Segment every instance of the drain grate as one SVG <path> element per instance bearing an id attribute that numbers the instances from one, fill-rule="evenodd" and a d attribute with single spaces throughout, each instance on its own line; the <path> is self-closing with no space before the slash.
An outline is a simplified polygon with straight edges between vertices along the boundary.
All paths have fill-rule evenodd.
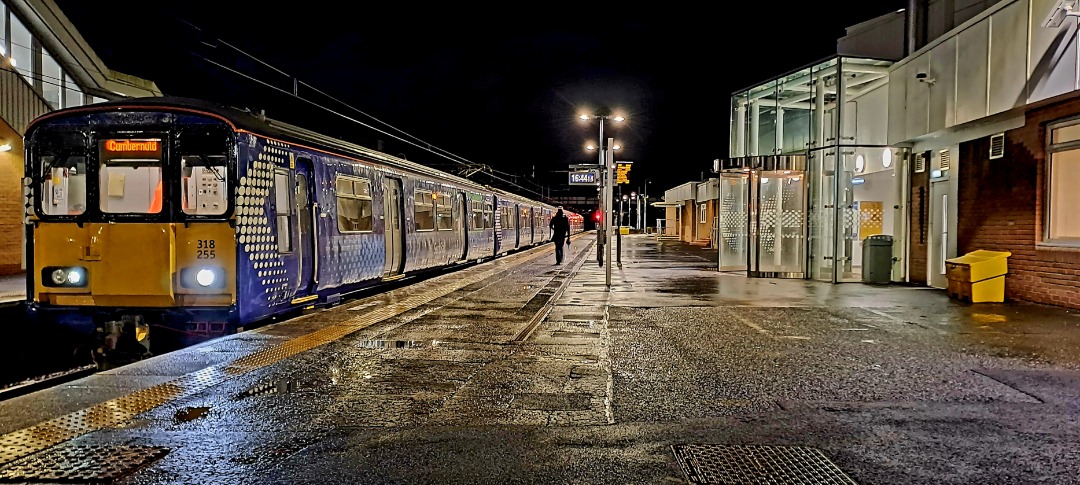
<path id="1" fill-rule="evenodd" d="M 126 476 L 159 459 L 168 453 L 168 449 L 162 447 L 89 445 L 60 447 L 25 457 L 9 464 L 0 469 L 0 481 L 47 481 L 64 483 L 101 482 L 109 483 Z"/>
<path id="2" fill-rule="evenodd" d="M 672 445 L 674 454 L 689 482 L 697 484 L 748 484 L 752 483 L 817 485 L 822 484 L 839 484 L 852 485 L 856 483 L 841 470 L 818 449 L 807 447 L 789 446 L 691 444 Z"/>

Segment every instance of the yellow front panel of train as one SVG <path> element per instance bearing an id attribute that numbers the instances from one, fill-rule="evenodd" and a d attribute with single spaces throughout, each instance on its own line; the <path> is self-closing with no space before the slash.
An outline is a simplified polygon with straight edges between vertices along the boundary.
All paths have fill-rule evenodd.
<path id="1" fill-rule="evenodd" d="M 229 305 L 235 301 L 235 248 L 233 230 L 225 222 L 218 224 L 195 224 L 185 227 L 181 224 L 143 223 L 86 223 L 81 228 L 75 223 L 45 223 L 34 229 L 35 296 L 38 301 L 62 305 L 87 305 L 149 307 L 200 305 Z M 86 284 L 81 287 L 48 285 L 43 269 L 56 267 L 67 268 L 85 268 Z M 202 280 L 212 279 L 212 284 L 204 286 L 198 283 L 200 269 L 206 276 Z M 185 282 L 180 279 L 182 271 L 189 276 Z"/>
<path id="2" fill-rule="evenodd" d="M 182 224 L 176 225 L 176 288 L 178 303 L 182 306 L 209 306 L 232 305 L 236 300 L 236 254 L 235 231 L 227 222 L 192 224 L 186 227 Z"/>

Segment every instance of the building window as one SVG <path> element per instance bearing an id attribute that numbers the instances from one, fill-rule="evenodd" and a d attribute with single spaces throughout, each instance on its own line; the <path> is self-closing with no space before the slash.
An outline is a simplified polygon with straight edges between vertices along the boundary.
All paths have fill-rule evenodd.
<path id="1" fill-rule="evenodd" d="M 371 197 L 370 181 L 368 179 L 338 176 L 336 180 L 336 201 L 338 224 L 339 231 L 343 233 L 360 232 L 371 232 L 373 228 L 373 205 Z"/>
<path id="2" fill-rule="evenodd" d="M 41 90 L 42 96 L 48 103 L 52 109 L 58 109 L 62 106 L 61 101 L 63 72 L 58 62 L 46 51 L 42 51 L 42 58 Z"/>
<path id="3" fill-rule="evenodd" d="M 707 221 L 707 206 L 706 204 L 702 204 L 701 203 L 699 213 L 700 211 L 700 223 L 706 223 Z"/>
<path id="4" fill-rule="evenodd" d="M 0 58 L 6 58 L 9 52 L 7 25 L 7 6 L 0 0 Z"/>
<path id="5" fill-rule="evenodd" d="M 64 74 L 64 97 L 63 104 L 65 108 L 81 106 L 84 104 L 83 93 L 70 75 Z"/>
<path id="6" fill-rule="evenodd" d="M 1080 168 L 1080 119 L 1049 125 L 1048 170 L 1048 181 L 1047 185 L 1045 242 L 1080 245 L 1080 213 L 1076 209 L 1080 204 Z"/>
<path id="7" fill-rule="evenodd" d="M 10 60 L 16 69 L 25 79 L 29 83 L 33 86 L 33 39 L 30 32 L 15 15 L 10 15 Z"/>
<path id="8" fill-rule="evenodd" d="M 414 213 L 415 229 L 418 231 L 430 231 L 435 229 L 434 210 L 434 203 L 432 193 L 428 191 L 421 191 L 419 190 L 414 192 Z"/>

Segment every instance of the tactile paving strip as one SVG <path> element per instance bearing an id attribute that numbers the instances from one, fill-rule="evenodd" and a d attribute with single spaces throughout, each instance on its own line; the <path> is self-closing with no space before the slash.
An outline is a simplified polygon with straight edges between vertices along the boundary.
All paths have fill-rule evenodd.
<path id="1" fill-rule="evenodd" d="M 417 307 L 431 300 L 506 271 L 505 266 L 526 263 L 549 254 L 547 245 L 494 261 L 495 265 L 468 268 L 441 278 L 419 282 L 408 289 L 409 295 L 393 304 L 371 309 L 356 317 L 237 359 L 227 364 L 209 367 L 174 380 L 137 391 L 130 394 L 29 427 L 0 436 L 0 465 L 6 464 L 85 434 L 124 423 L 139 414 L 179 398 L 197 393 L 231 378 L 274 363 L 332 341 Z"/>
<path id="2" fill-rule="evenodd" d="M 817 448 L 794 446 L 684 444 L 671 446 L 676 458 L 690 483 L 701 484 L 795 484 L 804 485 L 839 484 L 852 485 L 856 483 Z"/>
<path id="3" fill-rule="evenodd" d="M 161 458 L 168 453 L 168 448 L 141 446 L 117 446 L 92 445 L 88 446 L 70 446 L 58 448 L 23 458 L 0 469 L 0 481 L 38 481 L 86 483 L 111 483 L 132 473 L 142 467 Z"/>

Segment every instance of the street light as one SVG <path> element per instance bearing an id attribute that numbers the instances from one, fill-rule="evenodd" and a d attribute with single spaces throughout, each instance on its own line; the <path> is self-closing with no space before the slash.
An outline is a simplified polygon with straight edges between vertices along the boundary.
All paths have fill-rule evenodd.
<path id="1" fill-rule="evenodd" d="M 600 146 L 595 148 L 599 153 L 599 165 L 603 171 L 604 187 L 602 202 L 603 213 L 610 215 L 610 207 L 612 196 L 613 161 L 614 156 L 611 152 L 614 148 L 613 139 L 609 139 L 605 145 L 604 131 L 605 123 L 609 119 L 617 123 L 623 122 L 625 118 L 621 115 L 593 114 L 580 113 L 578 118 L 583 121 L 588 121 L 592 119 L 599 120 L 599 136 Z M 604 257 L 607 261 L 605 281 L 609 289 L 611 285 L 611 245 L 607 243 Z M 612 232 L 611 217 L 605 217 L 603 223 L 603 236 L 600 240 L 601 244 L 611 239 Z"/>

